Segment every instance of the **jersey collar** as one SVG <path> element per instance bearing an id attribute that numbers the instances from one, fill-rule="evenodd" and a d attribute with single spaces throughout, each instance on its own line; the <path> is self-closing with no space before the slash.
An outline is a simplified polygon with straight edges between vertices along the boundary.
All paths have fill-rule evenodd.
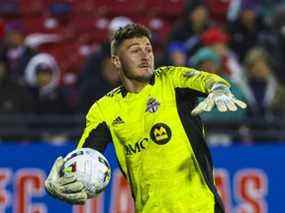
<path id="1" fill-rule="evenodd" d="M 126 88 L 123 86 L 121 86 L 121 91 L 122 97 L 125 97 L 126 96 L 128 92 Z M 149 84 L 153 86 L 155 82 L 155 75 L 153 74 L 149 82 Z"/>

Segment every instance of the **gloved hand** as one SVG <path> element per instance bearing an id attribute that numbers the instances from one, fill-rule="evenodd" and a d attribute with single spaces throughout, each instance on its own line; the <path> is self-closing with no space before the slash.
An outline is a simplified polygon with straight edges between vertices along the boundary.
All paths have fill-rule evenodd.
<path id="1" fill-rule="evenodd" d="M 84 190 L 84 188 L 83 184 L 77 181 L 76 178 L 73 174 L 67 174 L 61 177 L 60 176 L 61 169 L 64 163 L 64 159 L 62 157 L 58 157 L 54 164 L 53 164 L 52 168 L 48 177 L 45 181 L 45 187 L 48 193 L 52 196 L 59 199 L 71 204 L 84 204 L 87 199 L 87 194 Z"/>
<path id="2" fill-rule="evenodd" d="M 216 105 L 217 109 L 222 112 L 231 111 L 236 111 L 239 107 L 243 109 L 247 107 L 246 103 L 237 99 L 231 92 L 229 88 L 224 85 L 218 84 L 213 86 L 211 91 L 205 99 L 201 102 L 192 110 L 191 115 L 195 115 L 199 114 L 203 112 L 208 112 L 212 110 L 215 105 Z"/>

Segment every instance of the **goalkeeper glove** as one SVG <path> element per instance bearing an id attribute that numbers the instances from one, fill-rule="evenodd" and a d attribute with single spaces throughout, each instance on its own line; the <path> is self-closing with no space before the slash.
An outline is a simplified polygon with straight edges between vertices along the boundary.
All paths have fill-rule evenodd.
<path id="1" fill-rule="evenodd" d="M 199 114 L 203 112 L 208 112 L 212 110 L 215 105 L 220 112 L 232 111 L 236 111 L 239 107 L 243 109 L 247 107 L 246 103 L 243 103 L 245 102 L 239 100 L 233 95 L 228 87 L 222 84 L 216 84 L 212 87 L 211 91 L 205 99 L 201 102 L 192 110 L 191 115 L 195 115 Z"/>
<path id="2" fill-rule="evenodd" d="M 52 196 L 59 199 L 71 204 L 84 204 L 87 199 L 87 194 L 84 190 L 84 188 L 83 184 L 77 181 L 75 176 L 72 174 L 67 174 L 61 177 L 60 175 L 61 171 L 61 169 L 64 163 L 64 159 L 60 156 L 55 162 L 53 165 L 49 175 L 45 181 L 45 187 L 48 193 Z"/>

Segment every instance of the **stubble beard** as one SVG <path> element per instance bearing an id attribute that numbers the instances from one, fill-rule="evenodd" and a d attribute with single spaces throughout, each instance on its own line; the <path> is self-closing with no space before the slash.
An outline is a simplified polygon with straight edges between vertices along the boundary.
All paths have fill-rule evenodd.
<path id="1" fill-rule="evenodd" d="M 129 70 L 128 67 L 123 64 L 122 65 L 122 71 L 127 78 L 131 80 L 134 80 L 139 82 L 146 83 L 150 81 L 152 77 L 153 73 L 154 72 L 150 73 L 146 73 L 146 74 L 142 76 L 137 76 L 132 74 L 127 70 Z"/>

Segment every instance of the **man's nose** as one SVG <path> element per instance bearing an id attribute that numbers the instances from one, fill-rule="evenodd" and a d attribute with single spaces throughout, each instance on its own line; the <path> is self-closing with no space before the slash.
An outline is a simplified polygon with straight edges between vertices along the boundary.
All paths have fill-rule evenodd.
<path id="1" fill-rule="evenodd" d="M 147 50 L 143 50 L 141 51 L 141 55 L 143 58 L 147 58 L 148 56 L 148 51 Z"/>

